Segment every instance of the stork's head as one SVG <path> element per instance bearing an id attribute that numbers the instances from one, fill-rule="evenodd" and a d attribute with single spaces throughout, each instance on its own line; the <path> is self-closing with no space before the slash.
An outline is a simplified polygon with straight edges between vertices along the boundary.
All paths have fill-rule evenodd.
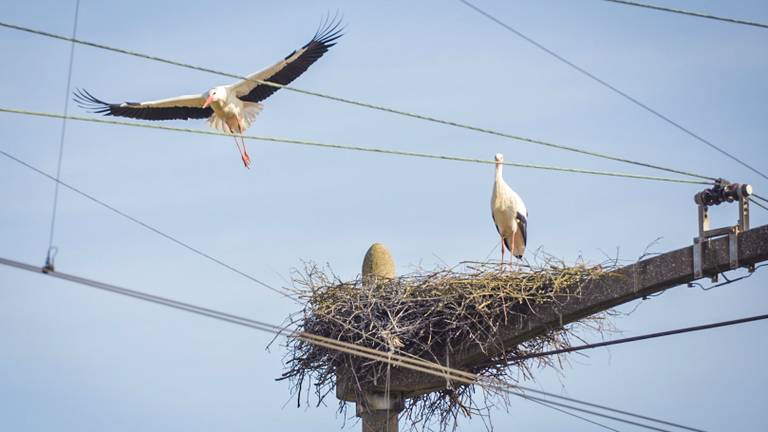
<path id="1" fill-rule="evenodd" d="M 503 163 L 504 159 L 503 154 L 499 153 L 498 152 L 495 156 L 495 159 L 496 163 Z"/>
<path id="2" fill-rule="evenodd" d="M 208 107 L 211 103 L 216 102 L 224 102 L 226 99 L 226 87 L 221 86 L 210 89 L 208 93 L 208 96 L 202 108 Z"/>

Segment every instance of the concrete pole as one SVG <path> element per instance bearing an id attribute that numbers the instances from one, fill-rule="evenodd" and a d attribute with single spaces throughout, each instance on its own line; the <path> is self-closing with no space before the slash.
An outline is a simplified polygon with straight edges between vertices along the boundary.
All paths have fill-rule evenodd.
<path id="1" fill-rule="evenodd" d="M 364 394 L 363 400 L 356 400 L 356 415 L 362 419 L 362 432 L 398 432 L 399 428 L 398 421 L 398 415 L 403 409 L 402 395 L 395 393 L 386 394 L 369 392 Z M 375 243 L 369 249 L 364 258 L 362 268 L 362 276 L 365 284 L 374 284 L 380 281 L 395 278 L 395 264 L 390 252 L 383 244 Z"/>
<path id="2" fill-rule="evenodd" d="M 399 432 L 398 416 L 403 408 L 402 397 L 398 394 L 393 394 L 387 395 L 376 393 L 365 393 L 365 402 L 359 401 L 356 404 L 356 415 L 362 419 L 362 432 Z"/>

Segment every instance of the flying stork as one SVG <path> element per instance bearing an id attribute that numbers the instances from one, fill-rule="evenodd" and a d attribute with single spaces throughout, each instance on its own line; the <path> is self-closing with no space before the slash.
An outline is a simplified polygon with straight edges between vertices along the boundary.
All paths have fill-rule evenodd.
<path id="1" fill-rule="evenodd" d="M 246 169 L 251 165 L 242 135 L 263 108 L 261 102 L 279 89 L 259 82 L 266 81 L 286 86 L 303 73 L 329 49 L 342 34 L 339 20 L 335 18 L 323 22 L 314 36 L 308 43 L 266 69 L 252 74 L 242 81 L 228 85 L 217 86 L 204 93 L 143 102 L 108 103 L 96 98 L 85 89 L 77 89 L 74 93 L 74 99 L 81 107 L 94 113 L 145 120 L 207 119 L 210 127 L 232 135 Z"/>
<path id="2" fill-rule="evenodd" d="M 507 185 L 502 176 L 503 160 L 503 154 L 495 154 L 495 180 L 491 200 L 492 217 L 496 228 L 501 238 L 501 261 L 502 267 L 504 262 L 504 253 L 505 247 L 514 256 L 521 260 L 527 243 L 527 222 L 528 214 L 525 204 L 519 195 Z"/>

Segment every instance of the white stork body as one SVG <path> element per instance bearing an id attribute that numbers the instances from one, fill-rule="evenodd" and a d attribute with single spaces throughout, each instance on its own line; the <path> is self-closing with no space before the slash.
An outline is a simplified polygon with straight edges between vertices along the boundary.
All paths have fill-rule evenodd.
<path id="1" fill-rule="evenodd" d="M 75 99 L 82 107 L 107 116 L 119 116 L 145 120 L 206 119 L 212 128 L 234 135 L 236 144 L 244 164 L 248 168 L 250 161 L 242 135 L 252 123 L 263 108 L 261 102 L 280 88 L 262 83 L 266 81 L 280 85 L 287 85 L 303 73 L 329 49 L 341 35 L 340 23 L 335 19 L 323 22 L 311 41 L 273 65 L 261 71 L 251 74 L 241 81 L 230 85 L 219 86 L 199 95 L 188 95 L 153 101 L 112 104 L 99 100 L 85 90 L 75 90 Z"/>
<path id="2" fill-rule="evenodd" d="M 251 125 L 263 108 L 263 104 L 242 101 L 227 86 L 221 86 L 213 90 L 217 92 L 221 92 L 225 95 L 223 100 L 211 100 L 210 106 L 214 112 L 208 120 L 209 126 L 220 131 L 230 133 L 234 133 L 240 130 L 244 131 Z"/>
<path id="3" fill-rule="evenodd" d="M 495 158 L 496 162 L 496 169 L 495 180 L 491 200 L 492 219 L 501 238 L 501 262 L 503 265 L 505 246 L 516 258 L 522 258 L 527 244 L 527 220 L 528 214 L 525 204 L 519 195 L 507 185 L 503 178 L 502 172 L 503 164 L 503 155 L 497 154 Z"/>

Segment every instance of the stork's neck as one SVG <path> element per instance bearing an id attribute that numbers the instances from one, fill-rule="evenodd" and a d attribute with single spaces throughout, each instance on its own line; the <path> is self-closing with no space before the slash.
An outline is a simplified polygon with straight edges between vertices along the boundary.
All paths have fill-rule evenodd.
<path id="1" fill-rule="evenodd" d="M 495 170 L 496 180 L 498 182 L 503 181 L 502 168 L 503 170 L 503 164 L 499 163 L 496 163 L 496 172 Z"/>

